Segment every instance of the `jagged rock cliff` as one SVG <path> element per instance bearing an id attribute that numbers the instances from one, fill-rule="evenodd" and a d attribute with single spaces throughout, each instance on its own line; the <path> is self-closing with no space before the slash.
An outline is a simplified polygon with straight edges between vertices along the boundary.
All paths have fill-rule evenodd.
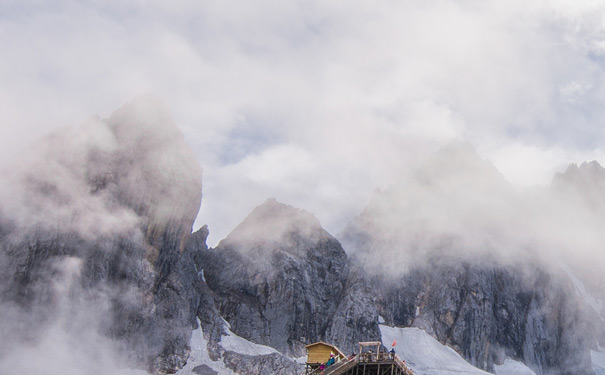
<path id="1" fill-rule="evenodd" d="M 337 240 L 325 231 L 310 213 L 282 204 L 270 199 L 254 210 L 233 232 L 205 257 L 203 264 L 206 283 L 214 291 L 221 316 L 228 321 L 233 331 L 248 340 L 275 348 L 284 354 L 297 357 L 305 355 L 304 345 L 320 340 L 332 341 L 348 351 L 352 351 L 357 341 L 379 338 L 377 311 L 369 295 L 365 292 L 367 287 L 358 270 L 351 270 L 347 256 Z"/>
<path id="2" fill-rule="evenodd" d="M 452 347 L 472 364 L 489 371 L 509 357 L 521 360 L 540 374 L 591 374 L 590 349 L 595 347 L 595 331 L 590 328 L 598 319 L 594 311 L 579 295 L 568 274 L 561 267 L 559 254 L 539 247 L 548 244 L 533 231 L 538 209 L 516 195 L 489 162 L 481 160 L 471 148 L 455 143 L 444 149 L 406 179 L 377 194 L 362 214 L 351 222 L 341 236 L 347 250 L 351 251 L 355 263 L 368 265 L 377 287 L 379 311 L 389 325 L 403 327 L 414 326 L 421 327 L 443 343 Z M 388 266 L 382 267 L 375 261 L 389 259 Z M 544 228 L 553 227 L 549 221 Z"/>
<path id="3" fill-rule="evenodd" d="M 385 319 L 387 325 L 403 327 L 419 327 L 454 349 L 475 366 L 493 372 L 495 364 L 502 364 L 506 358 L 516 358 L 542 374 L 591 374 L 590 350 L 594 342 L 590 332 L 593 320 L 589 318 L 571 286 L 539 269 L 533 271 L 505 268 L 487 264 L 474 264 L 454 262 L 450 260 L 436 259 L 428 267 L 415 269 L 396 281 L 377 281 L 383 291 L 380 297 L 380 313 Z"/>
<path id="4" fill-rule="evenodd" d="M 14 348 L 29 340 L 35 354 L 34 336 L 52 335 L 58 332 L 66 337 L 66 347 L 61 349 L 66 362 L 57 366 L 76 366 L 76 372 L 82 373 L 95 363 L 86 363 L 87 357 L 79 358 L 78 349 L 88 347 L 91 352 L 102 342 L 104 350 L 135 366 L 146 367 L 154 372 L 174 372 L 187 361 L 192 323 L 188 277 L 178 266 L 201 201 L 201 169 L 162 101 L 146 95 L 123 106 L 106 119 L 93 118 L 80 125 L 66 128 L 49 135 L 27 150 L 5 175 L 0 192 L 1 259 L 0 264 L 3 324 L 3 337 L 0 356 L 3 366 L 18 369 L 22 360 Z M 82 343 L 68 338 L 79 330 L 95 333 L 88 342 L 81 334 Z"/>

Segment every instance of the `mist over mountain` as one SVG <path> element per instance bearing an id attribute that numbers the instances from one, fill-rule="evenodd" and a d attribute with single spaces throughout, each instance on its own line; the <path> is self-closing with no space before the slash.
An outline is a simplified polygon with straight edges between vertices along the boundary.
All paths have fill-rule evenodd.
<path id="1" fill-rule="evenodd" d="M 218 301 L 221 316 L 229 322 L 233 331 L 248 340 L 275 348 L 285 354 L 300 357 L 306 354 L 304 346 L 311 342 L 321 340 L 334 342 L 351 352 L 358 341 L 379 338 L 377 313 L 372 304 L 370 295 L 359 294 L 358 271 L 350 267 L 347 256 L 338 241 L 324 230 L 310 213 L 269 199 L 259 206 L 203 260 L 206 283 L 219 296 Z M 357 308 L 350 303 L 350 298 L 361 299 Z M 361 310 L 351 314 L 354 307 Z"/>
<path id="2" fill-rule="evenodd" d="M 603 253 L 597 249 L 601 241 L 602 211 L 595 205 L 585 203 L 596 198 L 602 169 L 597 162 L 570 167 L 564 174 L 556 176 L 551 187 L 540 192 L 539 196 L 515 192 L 489 162 L 480 158 L 470 145 L 454 143 L 441 150 L 432 158 L 383 192 L 377 192 L 367 208 L 346 227 L 340 237 L 356 262 L 363 265 L 373 278 L 373 285 L 379 285 L 379 311 L 388 324 L 400 327 L 417 326 L 432 334 L 440 341 L 454 348 L 476 367 L 491 371 L 507 357 L 519 359 L 540 374 L 592 373 L 589 350 L 596 348 L 602 332 L 601 305 L 594 303 L 594 296 L 602 296 L 603 279 L 599 271 L 603 263 Z"/>
<path id="3" fill-rule="evenodd" d="M 176 269 L 201 201 L 201 170 L 164 104 L 158 99 L 148 95 L 136 99 L 117 110 L 108 119 L 92 118 L 77 126 L 71 126 L 48 135 L 26 150 L 5 175 L 0 188 L 1 302 L 0 306 L 2 338 L 0 349 L 0 365 L 21 373 L 39 373 L 43 367 L 46 373 L 105 373 L 115 371 L 116 366 L 135 365 L 158 372 L 182 367 L 188 356 L 188 346 L 192 324 L 185 286 Z"/>
<path id="4" fill-rule="evenodd" d="M 270 199 L 259 205 L 214 248 L 207 247 L 208 226 L 191 231 L 201 200 L 201 169 L 161 100 L 145 95 L 119 108 L 107 120 L 96 117 L 45 136 L 17 159 L 0 186 L 0 265 L 1 321 L 0 366 L 25 373 L 73 374 L 118 372 L 130 367 L 154 374 L 301 374 L 306 344 L 318 341 L 332 342 L 348 354 L 356 350 L 357 341 L 384 340 L 383 332 L 394 334 L 410 327 L 423 331 L 451 349 L 475 368 L 493 372 L 513 360 L 523 364 L 523 369 L 542 375 L 592 374 L 605 337 L 603 326 L 605 288 L 602 226 L 605 222 L 600 191 L 605 174 L 597 161 L 574 166 L 554 177 L 551 187 L 521 192 L 511 186 L 489 160 L 482 159 L 471 145 L 457 140 L 399 176 L 388 189 L 377 191 L 367 207 L 334 238 L 311 212 Z"/>
<path id="5" fill-rule="evenodd" d="M 516 251 L 515 245 L 521 239 L 516 237 L 518 217 L 523 215 L 514 207 L 521 207 L 521 198 L 489 161 L 482 160 L 470 144 L 457 141 L 446 146 L 423 163 L 397 179 L 389 188 L 375 193 L 370 203 L 359 216 L 353 219 L 339 236 L 342 240 L 345 248 L 353 255 L 361 258 L 366 267 L 380 268 L 380 272 L 400 275 L 409 267 L 424 262 L 430 254 L 439 253 L 447 256 L 476 258 L 500 254 L 505 257 L 512 251 Z"/>
<path id="6" fill-rule="evenodd" d="M 557 237 L 577 233 L 549 233 L 570 218 L 553 216 L 553 211 L 542 211 L 550 205 L 568 215 L 579 215 L 586 208 L 553 186 L 540 192 L 539 198 L 531 193 L 517 192 L 488 161 L 482 159 L 469 144 L 454 141 L 385 191 L 379 191 L 364 211 L 350 223 L 340 235 L 345 245 L 343 252 L 335 239 L 325 232 L 311 214 L 270 199 L 258 207 L 215 248 L 210 250 L 202 262 L 207 284 L 217 297 L 217 308 L 234 333 L 252 342 L 273 347 L 285 354 L 296 357 L 305 341 L 326 340 L 352 351 L 356 340 L 380 337 L 374 329 L 379 321 L 391 327 L 418 327 L 453 349 L 475 367 L 492 372 L 511 358 L 522 362 L 537 374 L 593 374 L 592 354 L 602 340 L 601 300 L 597 286 L 601 280 L 581 271 L 586 259 L 570 262 L 580 249 L 561 246 L 573 242 L 582 245 L 582 238 L 569 238 L 556 249 L 550 246 Z M 320 246 L 323 240 L 330 246 Z"/>
<path id="7" fill-rule="evenodd" d="M 596 161 L 590 162 L 584 162 L 579 166 L 576 164 L 571 164 L 564 173 L 557 173 L 554 177 L 552 183 L 552 188 L 558 193 L 569 197 L 577 201 L 576 204 L 584 204 L 595 210 L 603 211 L 605 203 L 602 192 L 605 187 L 605 169 Z"/>
<path id="8" fill-rule="evenodd" d="M 0 0 L 0 218 L 0 374 L 47 375 L 211 375 L 304 374 L 305 345 L 322 340 L 351 355 L 360 340 L 379 340 L 388 351 L 397 339 L 396 352 L 417 375 L 605 375 L 605 51 L 605 1 L 441 0 L 351 1 L 263 0 L 236 3 L 191 0 L 165 1 Z"/>

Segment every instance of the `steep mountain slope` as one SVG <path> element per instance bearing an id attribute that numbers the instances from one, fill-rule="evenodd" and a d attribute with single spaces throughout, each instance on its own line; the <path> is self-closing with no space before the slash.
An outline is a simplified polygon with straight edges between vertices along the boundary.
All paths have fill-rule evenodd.
<path id="1" fill-rule="evenodd" d="M 386 191 L 378 193 L 364 212 L 349 225 L 343 235 L 352 257 L 346 254 L 335 239 L 323 230 L 312 214 L 269 200 L 258 207 L 216 248 L 203 253 L 200 262 L 214 305 L 215 314 L 227 322 L 202 325 L 213 360 L 225 364 L 229 355 L 239 359 L 241 363 L 268 363 L 262 354 L 245 358 L 242 347 L 237 354 L 224 339 L 233 333 L 245 341 L 274 348 L 286 356 L 299 357 L 303 344 L 318 340 L 335 343 L 347 352 L 355 351 L 355 342 L 381 337 L 376 330 L 379 312 L 387 325 L 395 327 L 419 327 L 466 359 L 468 368 L 480 374 L 480 369 L 503 373 L 570 374 L 592 374 L 591 349 L 597 346 L 599 314 L 588 301 L 592 291 L 565 266 L 565 252 L 544 253 L 540 247 L 548 244 L 532 224 L 543 212 L 535 213 L 551 196 L 535 199 L 534 205 L 514 191 L 489 162 L 481 160 L 468 145 L 457 143 L 443 150 L 419 169 Z M 297 369 L 284 359 L 264 366 L 265 370 L 287 374 Z M 244 375 L 259 370 L 257 364 L 240 369 Z M 426 368 L 421 373 L 447 373 L 446 369 Z"/>
<path id="2" fill-rule="evenodd" d="M 553 227 L 551 221 L 539 221 L 545 227 L 534 231 L 541 213 L 538 205 L 515 193 L 489 162 L 481 160 L 469 145 L 456 143 L 447 147 L 413 173 L 385 191 L 378 193 L 361 215 L 352 221 L 341 235 L 344 245 L 358 264 L 368 266 L 380 293 L 378 297 L 379 311 L 389 325 L 402 327 L 415 326 L 423 328 L 443 343 L 452 347 L 473 365 L 491 372 L 508 357 L 521 360 L 539 374 L 591 374 L 590 350 L 595 344 L 595 334 L 591 327 L 596 318 L 593 310 L 578 295 L 569 277 L 552 259 L 556 252 L 548 252 L 548 244 L 541 236 Z"/>
<path id="3" fill-rule="evenodd" d="M 203 263 L 206 282 L 216 295 L 220 313 L 229 323 L 233 332 L 251 341 L 272 347 L 287 355 L 297 357 L 305 354 L 304 345 L 319 340 L 326 340 L 334 343 L 346 350 L 353 350 L 356 341 L 379 338 L 376 309 L 368 294 L 364 293 L 366 287 L 359 274 L 349 267 L 347 257 L 338 241 L 326 232 L 311 214 L 270 199 L 255 209 L 233 232 L 205 257 Z"/>
<path id="4" fill-rule="evenodd" d="M 538 269 L 532 272 L 486 264 L 457 263 L 451 260 L 436 259 L 428 268 L 417 268 L 394 282 L 383 282 L 380 311 L 388 324 L 401 327 L 420 327 L 454 349 L 475 366 L 490 371 L 509 357 L 522 361 L 539 373 L 591 373 L 590 349 L 594 343 L 591 329 L 593 321 L 569 284 Z"/>

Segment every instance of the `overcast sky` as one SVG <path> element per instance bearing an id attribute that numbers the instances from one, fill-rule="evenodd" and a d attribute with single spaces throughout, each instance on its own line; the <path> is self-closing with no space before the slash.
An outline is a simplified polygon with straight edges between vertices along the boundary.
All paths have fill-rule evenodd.
<path id="1" fill-rule="evenodd" d="M 264 1 L 129 1 L 1 0 L 0 5 L 0 156 L 5 163 L 43 134 L 64 125 L 77 123 L 94 113 L 104 117 L 140 93 L 152 92 L 166 100 L 204 170 L 203 202 L 196 226 L 210 224 L 210 246 L 225 236 L 251 209 L 269 197 L 311 211 L 333 235 L 366 205 L 375 188 L 387 186 L 399 172 L 455 138 L 469 141 L 517 188 L 549 184 L 554 172 L 564 170 L 569 163 L 605 158 L 605 2 L 588 0 L 547 1 Z"/>

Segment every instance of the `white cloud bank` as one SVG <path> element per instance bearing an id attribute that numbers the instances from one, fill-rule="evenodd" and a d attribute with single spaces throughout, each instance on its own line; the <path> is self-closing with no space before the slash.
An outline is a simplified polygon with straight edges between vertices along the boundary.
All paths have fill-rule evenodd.
<path id="1" fill-rule="evenodd" d="M 313 212 L 329 230 L 336 233 L 351 216 L 362 210 L 375 187 L 388 185 L 401 168 L 414 163 L 453 138 L 468 139 L 517 186 L 549 183 L 554 171 L 563 169 L 568 163 L 603 158 L 605 79 L 605 4 L 601 1 L 385 1 L 375 2 L 275 1 L 265 0 L 235 3 L 183 0 L 173 2 L 128 0 L 119 2 L 7 0 L 0 3 L 0 83 L 0 158 L 9 164 L 12 156 L 46 131 L 97 113 L 103 116 L 137 94 L 149 91 L 166 98 L 204 168 L 204 201 L 197 224 L 209 223 L 212 243 L 224 237 L 252 208 L 270 196 Z"/>

